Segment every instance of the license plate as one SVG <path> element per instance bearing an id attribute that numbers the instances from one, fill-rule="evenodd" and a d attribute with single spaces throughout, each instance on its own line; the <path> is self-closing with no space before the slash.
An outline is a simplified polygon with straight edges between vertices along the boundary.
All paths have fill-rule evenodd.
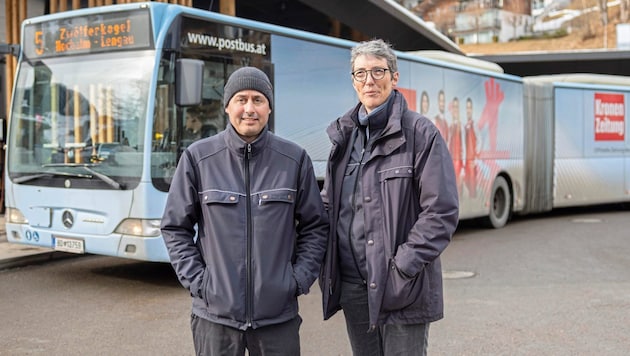
<path id="1" fill-rule="evenodd" d="M 81 254 L 85 253 L 84 240 L 61 237 L 55 237 L 54 244 L 54 249 L 58 251 Z"/>

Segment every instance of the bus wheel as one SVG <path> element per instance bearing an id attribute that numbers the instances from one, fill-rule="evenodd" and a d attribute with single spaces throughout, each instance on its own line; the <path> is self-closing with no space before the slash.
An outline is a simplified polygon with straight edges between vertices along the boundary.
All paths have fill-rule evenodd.
<path id="1" fill-rule="evenodd" d="M 486 225 L 491 228 L 501 228 L 506 225 L 511 215 L 512 203 L 511 191 L 505 178 L 498 176 L 495 180 L 492 189 L 490 199 L 490 204 L 489 214 L 485 220 Z"/>

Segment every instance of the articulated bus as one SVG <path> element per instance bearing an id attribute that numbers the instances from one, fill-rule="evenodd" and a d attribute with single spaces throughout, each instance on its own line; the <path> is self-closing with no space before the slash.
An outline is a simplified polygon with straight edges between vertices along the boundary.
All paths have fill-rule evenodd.
<path id="1" fill-rule="evenodd" d="M 274 109 L 269 124 L 272 131 L 307 148 L 319 180 L 323 179 L 330 143 L 324 131 L 329 123 L 358 102 L 350 77 L 350 48 L 356 43 L 181 6 L 150 2 L 78 10 L 29 19 L 23 22 L 21 48 L 11 110 L 5 179 L 7 237 L 10 242 L 43 246 L 69 252 L 108 255 L 142 260 L 168 262 L 168 256 L 158 228 L 169 188 L 180 155 L 201 130 L 209 135 L 225 128 L 227 121 L 222 102 L 223 87 L 229 75 L 240 66 L 256 66 L 266 72 L 274 85 Z M 445 53 L 425 52 L 399 53 L 400 90 L 412 108 L 432 119 L 450 146 L 460 191 L 461 219 L 481 218 L 492 227 L 504 226 L 512 213 L 539 211 L 552 208 L 540 203 L 527 204 L 527 186 L 537 186 L 538 176 L 528 178 L 526 161 L 540 153 L 526 135 L 534 130 L 526 123 L 530 97 L 521 78 L 506 74 L 495 64 Z M 559 122 L 587 136 L 587 124 L 579 131 L 578 117 L 568 113 L 578 111 L 585 96 L 573 91 L 565 97 L 568 119 L 575 117 L 576 122 Z M 626 117 L 615 104 L 629 95 L 620 90 L 596 92 L 595 97 L 608 103 L 602 109 Z M 629 147 L 626 140 L 613 147 L 598 146 L 594 149 Z M 536 174 L 552 174 L 553 169 L 539 170 Z M 598 157 L 606 154 L 602 151 L 593 153 Z M 553 136 L 546 141 L 559 141 Z"/>
<path id="2" fill-rule="evenodd" d="M 613 203 L 624 203 L 630 201 L 630 138 L 624 135 L 627 131 L 626 118 L 630 117 L 626 103 L 630 98 L 630 77 L 578 73 L 574 74 L 543 75 L 524 78 L 525 112 L 525 143 L 526 199 L 522 213 L 542 212 L 557 208 Z"/>

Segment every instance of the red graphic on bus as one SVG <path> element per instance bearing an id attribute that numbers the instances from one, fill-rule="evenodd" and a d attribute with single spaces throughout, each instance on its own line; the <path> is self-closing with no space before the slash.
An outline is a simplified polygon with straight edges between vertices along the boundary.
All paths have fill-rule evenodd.
<path id="1" fill-rule="evenodd" d="M 498 121 L 498 111 L 500 105 L 504 99 L 504 93 L 501 89 L 499 83 L 495 82 L 495 78 L 491 78 L 484 83 L 486 98 L 486 104 L 477 125 L 478 129 L 482 130 L 487 124 L 489 132 L 489 139 L 490 147 L 489 151 L 496 152 L 497 133 Z"/>
<path id="2" fill-rule="evenodd" d="M 594 93 L 594 131 L 595 141 L 625 141 L 625 109 L 624 94 L 604 93 Z"/>

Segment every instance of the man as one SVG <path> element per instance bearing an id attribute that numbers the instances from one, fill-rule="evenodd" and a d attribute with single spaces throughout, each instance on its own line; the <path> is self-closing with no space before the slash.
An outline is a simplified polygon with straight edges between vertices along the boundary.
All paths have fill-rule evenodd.
<path id="1" fill-rule="evenodd" d="M 184 140 L 191 143 L 202 138 L 208 137 L 218 133 L 215 127 L 211 125 L 203 125 L 200 112 L 194 108 L 186 109 L 186 118 L 184 134 Z"/>
<path id="2" fill-rule="evenodd" d="M 186 113 L 185 132 L 185 138 L 192 140 L 197 140 L 202 137 L 201 132 L 202 127 L 202 123 L 199 117 L 199 113 L 192 109 L 187 109 Z"/>
<path id="3" fill-rule="evenodd" d="M 330 236 L 320 282 L 323 293 L 324 318 L 328 319 L 339 310 L 343 310 L 349 339 L 354 355 L 422 355 L 426 353 L 429 323 L 443 318 L 443 303 L 440 255 L 449 243 L 458 221 L 458 198 L 452 162 L 444 140 L 430 120 L 408 109 L 405 99 L 395 88 L 399 78 L 396 57 L 391 47 L 381 39 L 358 44 L 351 52 L 352 81 L 360 102 L 353 108 L 331 124 L 327 131 L 333 144 L 322 195 L 330 216 Z"/>
<path id="4" fill-rule="evenodd" d="M 299 328 L 301 321 L 298 311 L 297 296 L 307 293 L 317 277 L 325 250 L 328 228 L 327 219 L 310 159 L 304 150 L 295 144 L 274 135 L 266 128 L 273 104 L 273 89 L 267 76 L 260 69 L 245 67 L 235 71 L 229 78 L 224 89 L 225 112 L 229 115 L 229 126 L 217 135 L 195 142 L 183 152 L 171 185 L 161 227 L 172 265 L 182 285 L 189 290 L 193 298 L 191 327 L 197 355 L 244 355 L 246 349 L 250 355 L 300 355 Z"/>

